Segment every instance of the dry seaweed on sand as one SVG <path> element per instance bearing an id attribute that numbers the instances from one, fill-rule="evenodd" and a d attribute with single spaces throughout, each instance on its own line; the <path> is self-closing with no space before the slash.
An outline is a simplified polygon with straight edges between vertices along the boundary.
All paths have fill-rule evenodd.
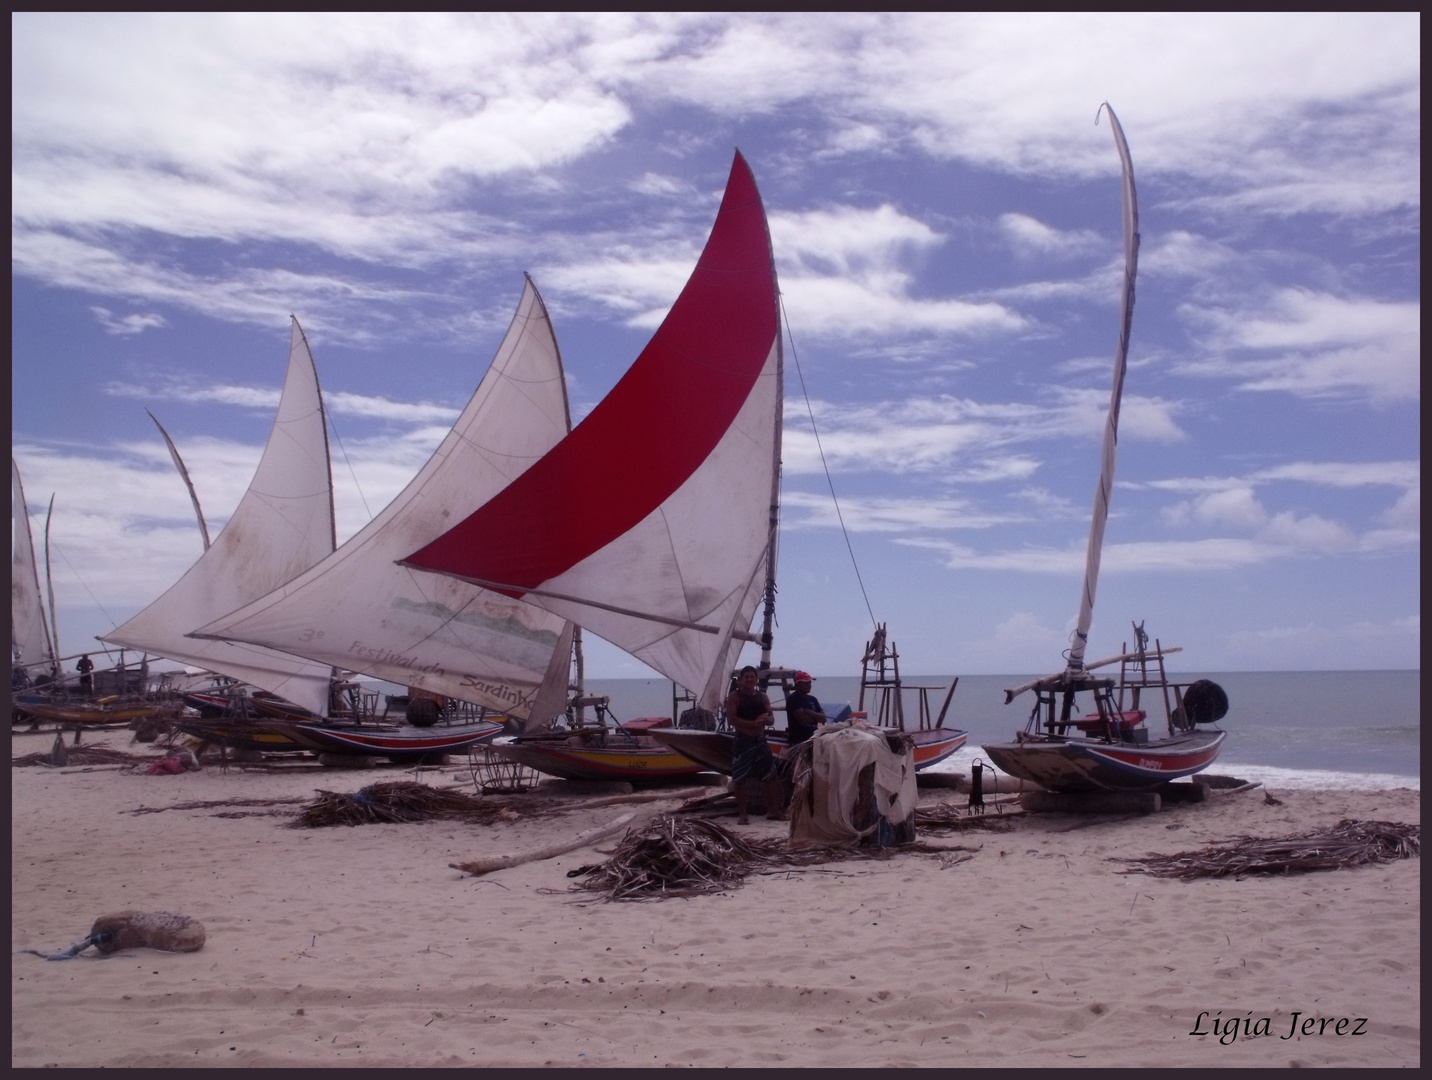
<path id="1" fill-rule="evenodd" d="M 1146 873 L 1154 876 L 1186 879 L 1331 870 L 1386 862 L 1420 856 L 1420 825 L 1345 819 L 1338 824 L 1306 835 L 1274 838 L 1246 837 L 1199 851 L 1116 860 L 1136 864 L 1121 873 Z"/>
<path id="2" fill-rule="evenodd" d="M 134 755 L 102 745 L 86 745 L 82 744 L 64 747 L 63 763 L 66 767 L 89 765 L 106 765 L 115 764 L 132 765 L 149 764 L 158 759 L 151 755 Z M 44 766 L 53 767 L 55 763 L 54 754 L 53 750 L 12 757 L 12 767 Z"/>
<path id="3" fill-rule="evenodd" d="M 404 823 L 438 819 L 476 820 L 482 823 L 498 820 L 502 806 L 493 800 L 435 788 L 412 781 L 377 782 L 352 794 L 320 790 L 317 799 L 305 806 L 290 826 L 296 828 L 310 828 L 377 823 Z"/>
<path id="4" fill-rule="evenodd" d="M 573 889 L 598 893 L 607 901 L 657 900 L 673 896 L 692 896 L 722 891 L 739 886 L 748 875 L 853 858 L 879 858 L 881 853 L 867 849 L 827 846 L 791 848 L 784 838 L 744 838 L 714 822 L 699 818 L 679 818 L 663 813 L 642 829 L 629 830 L 606 863 L 573 871 L 569 876 L 586 875 Z"/>
<path id="5" fill-rule="evenodd" d="M 157 813 L 173 810 L 198 810 L 225 807 L 271 807 L 306 802 L 303 797 L 281 797 L 264 799 L 244 798 L 203 801 L 192 801 L 176 803 L 167 806 L 155 807 L 142 806 L 129 811 L 131 815 L 139 815 Z M 211 816 L 237 816 L 231 815 L 219 814 Z"/>

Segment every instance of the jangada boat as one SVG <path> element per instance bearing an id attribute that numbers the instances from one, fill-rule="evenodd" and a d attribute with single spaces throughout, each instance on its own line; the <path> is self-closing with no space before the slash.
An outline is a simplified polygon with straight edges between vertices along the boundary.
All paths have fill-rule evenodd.
<path id="1" fill-rule="evenodd" d="M 1115 466 L 1118 423 L 1132 320 L 1139 240 L 1137 203 L 1131 158 L 1121 125 L 1106 104 L 1122 166 L 1125 263 L 1119 340 L 1114 359 L 1113 385 L 1104 436 L 1100 479 L 1095 498 L 1078 619 L 1065 670 L 1007 691 L 1007 704 L 1026 691 L 1033 690 L 1037 698 L 1027 726 L 1009 743 L 982 746 L 995 767 L 1058 792 L 1101 790 L 1144 791 L 1207 768 L 1217 758 L 1227 733 L 1202 727 L 1215 723 L 1227 713 L 1227 697 L 1216 684 L 1203 680 L 1187 684 L 1168 681 L 1162 657 L 1177 650 L 1155 646 L 1151 653 L 1141 624 L 1135 628 L 1137 649 L 1089 665 L 1084 663 Z M 1160 691 L 1164 706 L 1166 731 L 1150 731 L 1140 697 L 1151 690 Z M 1120 680 L 1096 677 L 1091 670 L 1116 662 L 1123 664 Z M 1095 711 L 1081 714 L 1076 703 L 1079 693 L 1092 696 Z"/>
<path id="2" fill-rule="evenodd" d="M 536 461 L 571 429 L 559 349 L 542 299 L 529 278 L 498 352 L 460 417 L 428 462 L 393 501 L 347 542 L 274 589 L 212 619 L 191 636 L 306 657 L 330 670 L 360 672 L 524 723 L 535 714 L 549 718 L 566 707 L 569 656 L 575 628 L 564 619 L 467 582 L 415 572 L 394 562 L 485 502 Z M 454 708 L 455 716 L 422 716 L 416 700 L 407 705 L 408 725 L 378 724 L 364 707 L 322 708 L 255 695 L 251 704 L 305 745 L 329 752 L 404 757 L 460 750 L 502 731 L 503 722 Z"/>
<path id="3" fill-rule="evenodd" d="M 400 561 L 407 567 L 456 578 L 550 612 L 603 637 L 692 692 L 696 708 L 715 714 L 741 648 L 748 641 L 760 643 L 764 680 L 780 676 L 771 666 L 783 368 L 777 285 L 766 218 L 751 170 L 738 152 L 710 236 L 690 278 L 655 334 L 625 375 L 584 421 L 528 470 L 474 512 Z M 574 708 L 566 727 L 552 730 L 539 718 L 522 734 L 494 739 L 493 750 L 542 771 L 570 778 L 662 779 L 694 773 L 703 765 L 669 743 L 684 733 L 664 726 L 615 723 L 599 708 L 596 724 L 586 724 Z M 748 629 L 763 599 L 766 611 L 760 635 Z"/>

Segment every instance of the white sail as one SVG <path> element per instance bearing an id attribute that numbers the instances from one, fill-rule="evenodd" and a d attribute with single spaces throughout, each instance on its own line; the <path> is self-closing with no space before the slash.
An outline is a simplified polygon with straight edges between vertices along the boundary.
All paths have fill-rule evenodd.
<path id="1" fill-rule="evenodd" d="M 45 616 L 38 577 L 38 569 L 28 511 L 17 462 L 12 456 L 12 660 L 15 665 L 28 667 L 32 676 L 38 674 L 40 664 L 47 669 L 55 669 L 55 657 Z"/>
<path id="2" fill-rule="evenodd" d="M 734 636 L 749 628 L 752 580 L 766 553 L 780 440 L 782 359 L 775 276 L 764 212 L 750 169 L 738 153 L 710 238 L 693 274 L 651 341 L 614 389 L 572 433 L 501 493 L 404 560 L 406 565 L 453 576 L 525 600 L 598 634 L 685 687 L 701 692 L 709 708 L 713 673 L 728 663 Z"/>
<path id="3" fill-rule="evenodd" d="M 1114 358 L 1111 396 L 1103 440 L 1100 477 L 1096 491 L 1086 557 L 1086 568 L 1077 621 L 1068 658 L 1067 671 L 1081 672 L 1092 620 L 1104 535 L 1115 471 L 1118 427 L 1122 393 L 1125 377 L 1134 303 L 1139 243 L 1137 202 L 1131 157 L 1123 131 L 1112 109 L 1105 102 L 1100 111 L 1107 110 L 1121 162 L 1123 182 L 1123 228 L 1125 263 L 1121 301 L 1120 333 Z"/>
<path id="4" fill-rule="evenodd" d="M 190 631 L 269 592 L 303 572 L 334 549 L 334 516 L 325 415 L 313 360 L 301 328 L 294 319 L 287 373 L 276 420 L 256 473 L 240 503 L 212 545 L 173 587 L 119 628 L 101 636 L 102 640 L 221 673 L 257 686 L 320 714 L 327 713 L 332 673 L 327 665 L 245 643 L 202 641 L 185 636 Z"/>
<path id="5" fill-rule="evenodd" d="M 564 708 L 572 632 L 559 617 L 459 580 L 415 572 L 394 562 L 471 513 L 521 475 L 569 432 L 570 420 L 560 354 L 545 306 L 529 279 L 507 333 L 489 369 L 451 431 L 415 478 L 378 516 L 330 556 L 277 589 L 200 627 L 198 636 L 255 643 L 486 706 L 542 724 Z M 551 691 L 533 708 L 544 684 Z"/>

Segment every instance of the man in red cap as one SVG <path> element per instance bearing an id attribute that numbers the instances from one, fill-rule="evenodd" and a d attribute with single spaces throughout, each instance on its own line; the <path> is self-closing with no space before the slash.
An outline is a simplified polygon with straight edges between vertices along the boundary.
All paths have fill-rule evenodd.
<path id="1" fill-rule="evenodd" d="M 817 729 L 828 721 L 820 703 L 811 693 L 813 677 L 805 671 L 797 671 L 793 678 L 795 689 L 786 699 L 788 745 L 793 746 L 810 739 Z"/>

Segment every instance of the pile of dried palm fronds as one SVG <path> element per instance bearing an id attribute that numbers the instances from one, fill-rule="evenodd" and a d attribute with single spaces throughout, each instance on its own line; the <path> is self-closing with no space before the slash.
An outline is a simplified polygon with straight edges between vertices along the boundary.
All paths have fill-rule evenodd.
<path id="1" fill-rule="evenodd" d="M 317 799 L 303 808 L 291 827 L 312 828 L 342 825 L 354 826 L 373 823 L 401 823 L 440 819 L 462 819 L 488 823 L 500 817 L 502 806 L 494 800 L 481 798 L 454 791 L 438 789 L 411 780 L 376 783 L 351 794 L 319 790 Z"/>
<path id="2" fill-rule="evenodd" d="M 134 755 L 102 745 L 65 746 L 59 754 L 54 750 L 32 753 L 12 758 L 12 767 L 45 766 L 74 766 L 120 764 L 136 765 L 152 763 L 156 758 L 151 755 Z"/>
<path id="3" fill-rule="evenodd" d="M 711 821 L 660 815 L 644 828 L 629 831 L 605 863 L 572 872 L 572 876 L 587 875 L 574 889 L 597 892 L 607 900 L 656 900 L 672 896 L 690 896 L 722 891 L 739 886 L 747 875 L 850 858 L 873 857 L 876 853 L 851 847 L 790 847 L 783 838 L 743 838 Z"/>
<path id="4" fill-rule="evenodd" d="M 1420 854 L 1420 825 L 1344 819 L 1336 825 L 1304 836 L 1272 838 L 1245 837 L 1200 851 L 1118 860 L 1138 864 L 1122 873 L 1147 873 L 1155 876 L 1187 879 L 1248 874 L 1265 874 L 1332 870 L 1413 857 Z"/>

